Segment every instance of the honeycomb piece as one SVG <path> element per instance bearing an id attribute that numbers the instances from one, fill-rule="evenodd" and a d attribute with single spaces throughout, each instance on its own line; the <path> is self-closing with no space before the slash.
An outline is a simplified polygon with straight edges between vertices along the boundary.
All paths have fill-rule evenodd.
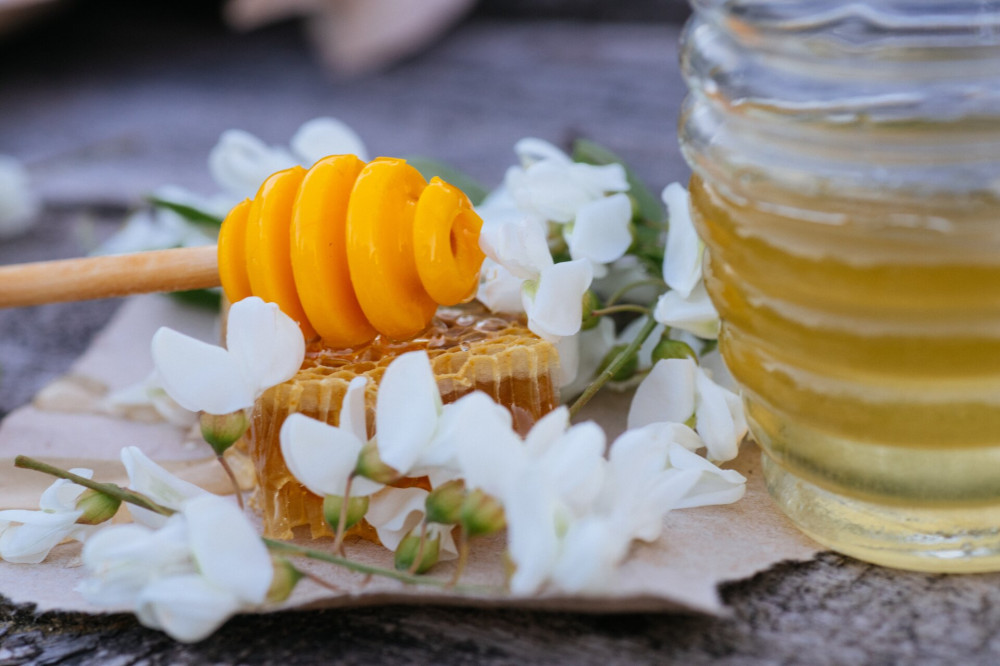
<path id="1" fill-rule="evenodd" d="M 523 433 L 538 419 L 558 405 L 558 356 L 554 346 L 531 333 L 520 318 L 491 314 L 477 305 L 440 309 L 430 327 L 417 339 L 397 343 L 380 338 L 357 349 L 333 350 L 314 343 L 308 347 L 305 361 L 296 377 L 267 391 L 256 403 L 245 443 L 257 471 L 258 484 L 254 501 L 263 516 L 264 535 L 271 538 L 290 539 L 298 528 L 308 527 L 312 538 L 333 535 L 322 514 L 322 499 L 308 491 L 290 475 L 280 451 L 279 432 L 286 417 L 295 411 L 337 426 L 341 404 L 350 380 L 359 375 L 370 379 L 366 392 L 368 431 L 372 435 L 377 384 L 393 358 L 407 351 L 426 349 L 445 404 L 480 389 L 511 411 L 517 428 Z M 362 522 L 361 536 L 374 539 L 373 530 Z"/>

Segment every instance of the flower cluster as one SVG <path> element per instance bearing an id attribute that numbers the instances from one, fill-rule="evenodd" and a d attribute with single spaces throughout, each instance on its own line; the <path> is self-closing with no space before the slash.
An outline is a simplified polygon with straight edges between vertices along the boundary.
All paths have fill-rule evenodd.
<path id="1" fill-rule="evenodd" d="M 503 185 L 488 196 L 477 209 L 484 221 L 481 245 L 488 256 L 477 298 L 493 311 L 524 313 L 533 332 L 558 345 L 563 368 L 563 394 L 569 399 L 581 393 L 601 371 L 617 361 L 618 370 L 606 379 L 630 385 L 648 374 L 656 360 L 679 357 L 698 358 L 695 349 L 711 350 L 720 322 L 705 288 L 702 273 L 703 246 L 693 226 L 687 191 L 676 182 L 663 190 L 662 199 L 667 209 L 666 221 L 657 202 L 614 156 L 587 142 L 578 144 L 574 160 L 550 144 L 537 139 L 523 139 L 514 147 L 521 164 L 508 169 Z M 637 347 L 630 348 L 642 329 L 640 319 L 620 328 L 605 315 L 620 315 L 627 312 L 645 313 L 660 325 L 645 332 Z"/>
<path id="2" fill-rule="evenodd" d="M 347 392 L 336 428 L 295 413 L 288 417 L 281 432 L 282 452 L 292 474 L 313 492 L 339 508 L 328 520 L 339 532 L 364 517 L 377 529 L 381 542 L 391 548 L 400 544 L 401 524 L 413 535 L 423 519 L 444 552 L 453 552 L 451 529 L 458 524 L 460 543 L 471 522 L 483 522 L 484 515 L 456 516 L 442 523 L 435 508 L 459 481 L 461 490 L 452 503 L 460 509 L 476 490 L 486 495 L 478 498 L 480 513 L 503 510 L 504 522 L 493 521 L 495 529 L 507 524 L 509 556 L 515 567 L 510 590 L 521 595 L 536 592 L 545 585 L 571 592 L 593 591 L 613 585 L 613 568 L 624 558 L 632 539 L 656 540 L 664 516 L 670 509 L 736 501 L 743 493 L 745 479 L 735 471 L 725 471 L 692 452 L 708 445 L 696 431 L 679 423 L 656 422 L 631 430 L 614 442 L 607 457 L 604 430 L 590 422 L 570 426 L 568 410 L 562 406 L 539 421 L 523 440 L 513 429 L 510 413 L 483 393 L 472 393 L 451 404 L 442 405 L 426 352 L 411 352 L 398 357 L 388 368 L 379 388 L 375 417 L 377 438 L 368 438 L 364 424 L 364 380 L 355 380 Z M 743 433 L 730 426 L 728 442 L 722 442 L 716 400 L 726 398 L 710 394 L 703 401 L 701 428 L 713 436 L 712 446 L 721 450 L 734 449 Z M 432 491 L 386 487 L 404 477 L 428 477 Z M 346 511 L 350 498 L 364 500 Z"/>
<path id="3" fill-rule="evenodd" d="M 81 558 L 90 576 L 76 588 L 92 604 L 132 610 L 144 625 L 162 630 L 178 640 L 189 642 L 207 637 L 234 613 L 260 606 L 274 596 L 275 564 L 251 522 L 232 500 L 209 493 L 170 474 L 135 447 L 127 447 L 120 452 L 132 492 L 146 500 L 153 509 L 128 505 L 134 522 L 104 527 L 86 539 Z"/>

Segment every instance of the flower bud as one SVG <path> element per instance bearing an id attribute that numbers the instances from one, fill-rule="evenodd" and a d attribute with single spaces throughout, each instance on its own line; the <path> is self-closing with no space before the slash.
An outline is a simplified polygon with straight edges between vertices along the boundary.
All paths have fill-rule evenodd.
<path id="1" fill-rule="evenodd" d="M 345 529 L 349 529 L 358 523 L 365 515 L 369 506 L 369 497 L 351 497 L 347 500 Z M 339 496 L 327 495 L 323 501 L 324 518 L 330 526 L 336 529 L 340 523 L 340 516 L 343 505 L 343 498 Z"/>
<path id="2" fill-rule="evenodd" d="M 305 575 L 291 564 L 287 559 L 272 555 L 271 559 L 274 573 L 271 584 L 268 590 L 266 600 L 271 603 L 277 603 L 287 600 L 298 583 Z"/>
<path id="3" fill-rule="evenodd" d="M 594 328 L 600 323 L 600 316 L 595 316 L 593 312 L 600 309 L 602 306 L 599 296 L 591 290 L 587 290 L 584 294 L 582 298 L 583 309 L 581 330 L 589 330 Z"/>
<path id="4" fill-rule="evenodd" d="M 111 519 L 117 512 L 121 504 L 120 499 L 92 489 L 88 489 L 79 496 L 75 506 L 77 510 L 83 511 L 82 515 L 77 519 L 76 523 L 86 525 L 97 525 Z"/>
<path id="5" fill-rule="evenodd" d="M 453 525 L 459 522 L 461 515 L 461 508 L 466 496 L 465 484 L 463 480 L 457 479 L 441 485 L 429 493 L 425 501 L 425 518 L 428 523 L 437 523 L 447 525 Z"/>
<path id="6" fill-rule="evenodd" d="M 637 354 L 633 353 L 617 371 L 612 375 L 611 380 L 620 382 L 626 381 L 635 375 L 638 370 L 639 363 Z M 601 373 L 610 365 L 614 362 L 617 358 L 628 346 L 627 344 L 618 344 L 611 348 L 611 349 L 600 363 L 597 374 Z"/>
<path id="7" fill-rule="evenodd" d="M 358 475 L 376 482 L 388 485 L 398 480 L 402 475 L 397 471 L 383 462 L 379 454 L 376 440 L 372 439 L 363 446 L 359 454 L 355 472 Z"/>
<path id="8" fill-rule="evenodd" d="M 410 570 L 419 553 L 420 562 L 413 571 L 417 573 L 424 573 L 432 567 L 439 561 L 441 536 L 436 531 L 432 539 L 429 534 L 425 535 L 422 551 L 420 543 L 422 538 L 416 529 L 410 532 L 399 544 L 394 554 L 394 565 L 397 570 L 404 571 Z"/>
<path id="9" fill-rule="evenodd" d="M 200 426 L 203 437 L 219 457 L 245 433 L 249 425 L 249 420 L 245 411 L 239 410 L 228 414 L 216 415 L 202 412 L 200 416 Z"/>
<path id="10" fill-rule="evenodd" d="M 692 358 L 697 364 L 698 360 L 696 352 L 686 343 L 682 341 L 673 339 L 663 336 L 653 349 L 652 354 L 652 361 L 654 365 L 658 360 L 673 359 L 677 359 Z"/>
<path id="11" fill-rule="evenodd" d="M 461 525 L 470 538 L 494 533 L 504 528 L 506 524 L 504 509 L 498 500 L 478 489 L 469 493 L 462 504 L 460 516 Z"/>

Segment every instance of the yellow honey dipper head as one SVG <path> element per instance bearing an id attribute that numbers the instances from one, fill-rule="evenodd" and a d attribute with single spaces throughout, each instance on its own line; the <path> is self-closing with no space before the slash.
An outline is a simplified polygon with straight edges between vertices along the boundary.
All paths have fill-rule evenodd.
<path id="1" fill-rule="evenodd" d="M 223 289 L 231 302 L 253 295 L 277 304 L 301 326 L 307 339 L 319 335 L 329 347 L 346 348 L 361 345 L 381 334 L 395 340 L 411 339 L 427 327 L 439 305 L 453 305 L 470 300 L 475 294 L 483 255 L 478 242 L 482 222 L 463 192 L 436 177 L 428 184 L 417 170 L 401 159 L 380 157 L 366 164 L 353 155 L 335 155 L 319 160 L 308 170 L 296 167 L 273 174 L 262 185 L 256 196 L 235 206 L 224 221 L 219 238 L 219 269 Z"/>

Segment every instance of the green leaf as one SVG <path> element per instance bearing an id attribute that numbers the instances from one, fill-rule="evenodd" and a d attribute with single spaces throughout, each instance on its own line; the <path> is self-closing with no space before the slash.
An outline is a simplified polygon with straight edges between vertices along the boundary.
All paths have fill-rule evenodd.
<path id="1" fill-rule="evenodd" d="M 170 295 L 179 301 L 187 304 L 214 310 L 219 310 L 221 306 L 221 295 L 220 291 L 205 289 L 172 292 Z"/>
<path id="2" fill-rule="evenodd" d="M 574 161 L 597 165 L 605 165 L 615 163 L 621 164 L 625 169 L 630 189 L 629 193 L 636 201 L 642 221 L 647 224 L 656 225 L 663 221 L 665 213 L 659 198 L 654 195 L 639 179 L 633 170 L 616 154 L 604 147 L 592 141 L 585 139 L 577 139 L 573 145 L 572 157 Z"/>
<path id="3" fill-rule="evenodd" d="M 407 163 L 417 169 L 427 181 L 434 177 L 438 177 L 463 191 L 474 205 L 479 205 L 485 198 L 488 192 L 484 186 L 471 177 L 446 164 L 428 158 L 418 157 L 410 157 L 406 159 Z"/>
<path id="4" fill-rule="evenodd" d="M 168 209 L 178 214 L 187 220 L 196 223 L 210 225 L 217 228 L 221 226 L 223 219 L 214 215 L 188 205 L 160 198 L 151 195 L 148 200 L 154 205 Z"/>

